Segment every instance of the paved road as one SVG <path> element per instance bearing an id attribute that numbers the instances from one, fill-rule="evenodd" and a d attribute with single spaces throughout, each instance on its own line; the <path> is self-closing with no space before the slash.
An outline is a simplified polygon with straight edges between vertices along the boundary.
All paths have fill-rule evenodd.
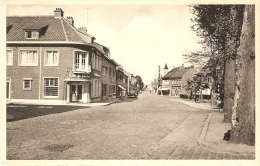
<path id="1" fill-rule="evenodd" d="M 63 113 L 38 117 L 14 122 L 7 123 L 7 158 L 11 160 L 23 160 L 52 159 L 56 160 L 60 159 L 67 160 L 72 159 L 74 160 L 81 159 L 148 159 L 248 159 L 252 157 L 239 154 L 233 154 L 222 152 L 218 152 L 198 145 L 197 140 L 201 133 L 204 124 L 209 112 L 193 108 L 183 104 L 175 102 L 171 98 L 163 96 L 157 96 L 144 90 L 137 100 L 133 100 L 127 99 L 122 102 L 110 105 L 77 110 Z"/>

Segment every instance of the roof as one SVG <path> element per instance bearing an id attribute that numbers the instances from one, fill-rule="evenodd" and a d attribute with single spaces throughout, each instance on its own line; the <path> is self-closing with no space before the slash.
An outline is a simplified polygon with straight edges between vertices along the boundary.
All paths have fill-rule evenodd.
<path id="1" fill-rule="evenodd" d="M 6 19 L 7 25 L 7 29 L 8 29 L 6 37 L 7 41 L 67 41 L 85 43 L 89 43 L 92 41 L 88 41 L 87 38 L 82 37 L 82 34 L 79 33 L 77 29 L 68 22 L 64 17 L 58 18 L 54 18 L 54 16 L 10 16 Z M 30 30 L 28 29 L 34 30 L 32 29 L 37 29 L 42 30 L 40 35 L 39 38 L 35 39 L 26 39 L 25 36 L 24 30 Z"/>
<path id="2" fill-rule="evenodd" d="M 189 70 L 195 67 L 193 66 L 189 67 L 178 67 L 174 68 L 163 77 L 162 78 L 163 80 L 174 79 L 182 78 L 183 75 Z"/>
<path id="3" fill-rule="evenodd" d="M 182 76 L 190 69 L 188 68 L 180 68 L 179 70 L 171 75 L 170 78 L 182 78 Z"/>
<path id="4" fill-rule="evenodd" d="M 179 67 L 175 67 L 177 68 L 174 68 L 170 71 L 164 76 L 163 75 L 162 79 L 165 80 L 169 79 L 171 75 L 172 75 L 179 70 Z"/>

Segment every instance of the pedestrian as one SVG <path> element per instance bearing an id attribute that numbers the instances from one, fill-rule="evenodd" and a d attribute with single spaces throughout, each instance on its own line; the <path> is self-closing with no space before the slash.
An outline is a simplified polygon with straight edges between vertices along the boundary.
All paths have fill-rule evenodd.
<path id="1" fill-rule="evenodd" d="M 122 95 L 121 99 L 123 100 L 125 96 L 125 90 L 122 91 Z"/>

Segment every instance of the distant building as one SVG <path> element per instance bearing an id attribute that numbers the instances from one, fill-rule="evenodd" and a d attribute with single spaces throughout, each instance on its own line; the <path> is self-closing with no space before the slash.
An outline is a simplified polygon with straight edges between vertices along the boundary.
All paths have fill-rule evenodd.
<path id="1" fill-rule="evenodd" d="M 190 79 L 192 79 L 197 72 L 194 68 L 194 66 L 188 67 L 184 67 L 184 65 L 182 65 L 182 66 L 174 68 L 165 75 L 162 78 L 162 90 L 163 88 L 165 92 L 162 93 L 165 95 L 179 96 L 182 93 L 186 93 L 187 84 L 187 80 Z"/>

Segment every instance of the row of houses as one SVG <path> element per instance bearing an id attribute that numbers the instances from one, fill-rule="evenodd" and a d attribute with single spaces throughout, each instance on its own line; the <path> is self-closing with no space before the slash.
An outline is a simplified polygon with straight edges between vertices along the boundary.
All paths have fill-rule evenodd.
<path id="1" fill-rule="evenodd" d="M 165 63 L 164 72 L 161 78 L 161 83 L 159 83 L 160 84 L 157 92 L 162 95 L 176 96 L 180 96 L 182 94 L 189 95 L 188 84 L 188 80 L 192 80 L 195 77 L 204 79 L 202 84 L 204 90 L 204 85 L 206 90 L 207 88 L 208 90 L 206 94 L 203 90 L 204 95 L 210 95 L 210 93 L 213 81 L 212 74 L 210 68 L 211 67 L 209 64 L 205 65 L 202 69 L 198 71 L 192 66 L 188 67 L 184 67 L 184 63 L 183 65 L 178 67 L 174 67 L 169 71 L 168 72 L 168 67 Z M 153 83 L 155 85 L 154 88 L 158 86 L 158 84 L 155 79 Z"/>
<path id="2" fill-rule="evenodd" d="M 60 8 L 56 8 L 53 15 L 49 16 L 9 16 L 6 20 L 6 60 L 7 64 L 6 83 L 6 94 L 7 102 L 34 102 L 46 102 L 65 103 L 80 102 L 84 103 L 97 102 L 122 96 L 122 91 L 129 91 L 129 87 L 135 83 L 135 77 L 124 69 L 120 64 L 110 57 L 110 48 L 95 42 L 95 37 L 87 33 L 86 27 L 75 28 L 73 17 L 64 18 L 64 11 Z"/>

